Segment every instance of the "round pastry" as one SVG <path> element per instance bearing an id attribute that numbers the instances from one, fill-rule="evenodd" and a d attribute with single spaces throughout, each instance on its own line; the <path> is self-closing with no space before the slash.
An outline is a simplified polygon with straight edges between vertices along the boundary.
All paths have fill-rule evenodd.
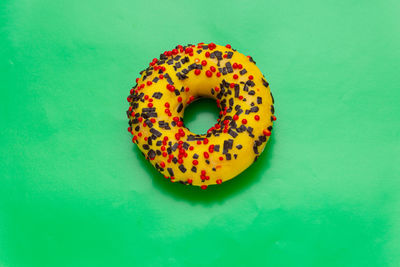
<path id="1" fill-rule="evenodd" d="M 276 118 L 274 114 L 274 102 L 268 83 L 250 56 L 246 56 L 238 52 L 229 45 L 219 46 L 212 43 L 200 43 L 196 45 L 178 46 L 171 51 L 165 51 L 158 59 L 154 58 L 146 69 L 141 72 L 141 77 L 136 79 L 136 84 L 131 90 L 127 99 L 130 104 L 128 112 L 129 126 L 128 131 L 133 134 L 133 140 L 153 166 L 167 178 L 174 182 L 198 186 L 205 190 L 208 185 L 220 184 L 238 175 L 252 164 L 264 149 L 271 134 L 273 122 Z M 221 109 L 219 119 L 205 134 L 195 134 L 185 127 L 183 119 L 184 110 L 192 102 L 202 97 L 215 99 L 217 106 Z"/>

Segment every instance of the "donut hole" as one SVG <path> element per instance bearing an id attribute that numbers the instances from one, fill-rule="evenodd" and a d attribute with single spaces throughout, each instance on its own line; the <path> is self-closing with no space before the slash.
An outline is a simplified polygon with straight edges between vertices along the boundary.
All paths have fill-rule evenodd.
<path id="1" fill-rule="evenodd" d="M 219 116 L 220 109 L 218 108 L 215 100 L 210 98 L 199 98 L 186 107 L 184 113 L 184 122 L 186 127 L 192 132 L 199 135 L 206 134 L 207 130 L 211 128 L 216 123 Z"/>

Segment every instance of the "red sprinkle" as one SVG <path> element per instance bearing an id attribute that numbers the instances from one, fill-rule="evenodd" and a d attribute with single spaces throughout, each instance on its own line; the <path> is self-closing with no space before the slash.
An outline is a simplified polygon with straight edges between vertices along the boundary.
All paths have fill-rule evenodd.
<path id="1" fill-rule="evenodd" d="M 201 185 L 201 189 L 205 190 L 206 188 L 207 190 L 207 185 Z"/>
<path id="2" fill-rule="evenodd" d="M 198 165 L 198 161 L 197 160 L 193 160 L 192 163 L 194 165 Z"/>
<path id="3" fill-rule="evenodd" d="M 205 54 L 205 57 L 208 57 L 206 58 L 210 57 L 210 52 L 207 51 Z"/>
<path id="4" fill-rule="evenodd" d="M 204 144 L 208 144 L 209 141 L 206 137 L 203 141 Z"/>
<path id="5" fill-rule="evenodd" d="M 232 47 L 230 46 L 232 45 L 228 44 L 227 43 L 226 48 L 230 48 L 229 49 Z"/>
<path id="6" fill-rule="evenodd" d="M 236 113 L 233 117 L 234 120 L 238 120 L 239 117 Z"/>
<path id="7" fill-rule="evenodd" d="M 238 64 L 237 63 L 233 63 L 232 67 L 235 69 L 238 68 Z"/>
<path id="8" fill-rule="evenodd" d="M 191 179 L 189 179 L 187 180 L 188 184 L 192 184 L 193 180 Z"/>
<path id="9" fill-rule="evenodd" d="M 211 66 L 210 69 L 213 73 L 214 72 L 216 71 L 216 68 L 213 66 Z"/>
<path id="10" fill-rule="evenodd" d="M 204 152 L 204 156 L 207 160 L 209 157 L 209 156 L 208 152 Z"/>
<path id="11" fill-rule="evenodd" d="M 271 134 L 271 132 L 267 130 L 263 130 L 263 134 L 266 136 L 270 136 Z"/>
<path id="12" fill-rule="evenodd" d="M 223 161 L 224 158 L 222 156 L 218 158 L 220 159 L 218 160 Z"/>
<path id="13" fill-rule="evenodd" d="M 217 184 L 221 184 L 222 183 L 222 179 L 217 179 L 216 182 Z"/>
<path id="14" fill-rule="evenodd" d="M 151 108 L 153 107 L 153 103 L 149 102 L 151 103 L 148 103 L 148 107 Z"/>
<path id="15" fill-rule="evenodd" d="M 177 98 L 178 102 L 182 102 L 182 97 L 180 96 Z"/>
<path id="16" fill-rule="evenodd" d="M 163 162 L 161 162 L 160 165 L 163 169 L 165 167 L 165 163 Z"/>
<path id="17" fill-rule="evenodd" d="M 234 88 L 235 87 L 235 83 L 230 83 L 230 88 Z"/>
<path id="18" fill-rule="evenodd" d="M 219 77 L 221 76 L 221 73 L 219 72 L 217 72 L 216 76 Z"/>
<path id="19" fill-rule="evenodd" d="M 171 105 L 167 102 L 163 105 L 167 108 L 171 107 L 169 106 Z"/>
<path id="20" fill-rule="evenodd" d="M 195 75 L 199 75 L 201 72 L 201 70 L 200 69 L 196 69 L 195 71 Z"/>
<path id="21" fill-rule="evenodd" d="M 259 115 L 255 115 L 254 118 L 256 121 L 259 121 L 260 119 Z"/>
<path id="22" fill-rule="evenodd" d="M 272 116 L 272 120 L 275 121 L 277 119 L 273 114 Z"/>
<path id="23" fill-rule="evenodd" d="M 204 59 L 201 63 L 202 66 L 206 66 L 207 65 L 207 61 L 205 60 Z"/>
<path id="24" fill-rule="evenodd" d="M 251 75 L 247 78 L 249 78 L 249 80 L 253 80 L 254 77 Z"/>
<path id="25" fill-rule="evenodd" d="M 238 75 L 236 74 L 234 74 L 233 77 L 234 79 L 238 79 Z"/>
<path id="26" fill-rule="evenodd" d="M 247 124 L 247 120 L 245 119 L 243 119 L 242 122 L 243 124 Z"/>
<path id="27" fill-rule="evenodd" d="M 147 85 L 150 86 L 152 83 L 152 81 L 147 81 Z"/>
<path id="28" fill-rule="evenodd" d="M 209 70 L 206 71 L 206 76 L 208 77 L 212 77 L 212 72 Z"/>

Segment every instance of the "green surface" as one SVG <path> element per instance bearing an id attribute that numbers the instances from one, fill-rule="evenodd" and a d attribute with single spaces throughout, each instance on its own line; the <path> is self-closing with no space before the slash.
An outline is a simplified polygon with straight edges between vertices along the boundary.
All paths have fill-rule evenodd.
<path id="1" fill-rule="evenodd" d="M 106 1 L 2 0 L 0 7 L 0 266 L 324 266 L 400 266 L 400 20 L 400 2 L 395 0 L 355 1 L 174 1 Z M 178 44 L 201 42 L 229 43 L 244 54 L 252 55 L 270 83 L 276 100 L 277 122 L 267 149 L 255 164 L 238 178 L 205 191 L 168 182 L 149 165 L 133 145 L 127 132 L 126 97 L 139 72 L 154 57 Z M 213 104 L 197 104 L 189 119 L 199 132 L 213 123 Z M 194 121 L 196 110 L 204 120 Z"/>

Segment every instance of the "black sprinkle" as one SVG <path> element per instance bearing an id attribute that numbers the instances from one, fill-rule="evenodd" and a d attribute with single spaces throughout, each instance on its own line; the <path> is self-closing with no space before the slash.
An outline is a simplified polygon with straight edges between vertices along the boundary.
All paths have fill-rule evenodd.
<path id="1" fill-rule="evenodd" d="M 160 137 L 162 135 L 161 132 L 160 132 L 153 128 L 152 129 L 151 127 L 150 132 L 156 136 L 156 137 Z"/>
<path id="2" fill-rule="evenodd" d="M 194 165 L 191 169 L 192 172 L 196 173 L 197 171 L 197 169 Z"/>
<path id="3" fill-rule="evenodd" d="M 183 104 L 181 103 L 180 103 L 177 109 L 177 112 L 180 113 L 181 112 L 183 108 Z"/>
<path id="4" fill-rule="evenodd" d="M 228 133 L 234 138 L 236 138 L 238 135 L 239 134 L 231 129 L 229 129 Z"/>
<path id="5" fill-rule="evenodd" d="M 239 73 L 242 75 L 246 74 L 247 72 L 247 70 L 246 69 L 242 69 Z"/>
<path id="6" fill-rule="evenodd" d="M 173 172 L 172 168 L 167 168 L 167 170 L 171 177 L 174 176 L 174 172 Z"/>
<path id="7" fill-rule="evenodd" d="M 232 66 L 230 62 L 228 62 L 225 64 L 227 69 L 228 73 L 232 73 L 233 71 L 233 70 Z"/>
<path id="8" fill-rule="evenodd" d="M 261 97 L 257 97 L 257 104 L 262 104 L 262 98 Z"/>
<path id="9" fill-rule="evenodd" d="M 240 144 L 235 147 L 240 150 L 241 148 L 242 150 L 242 145 Z"/>
<path id="10" fill-rule="evenodd" d="M 172 146 L 172 150 L 175 151 L 176 151 L 177 147 L 178 147 L 178 143 L 176 143 Z"/>
<path id="11" fill-rule="evenodd" d="M 183 166 L 185 165 L 179 165 L 179 167 L 178 168 L 182 171 L 180 172 L 185 173 L 187 169 Z"/>
<path id="12" fill-rule="evenodd" d="M 150 158 L 154 158 L 156 155 L 155 151 L 154 150 L 150 150 L 148 153 L 148 155 Z"/>

